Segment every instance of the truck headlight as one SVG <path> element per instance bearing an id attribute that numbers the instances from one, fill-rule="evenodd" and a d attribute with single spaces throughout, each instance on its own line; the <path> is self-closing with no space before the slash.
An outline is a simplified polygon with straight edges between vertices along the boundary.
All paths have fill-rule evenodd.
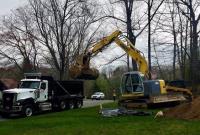
<path id="1" fill-rule="evenodd" d="M 17 100 L 17 94 L 14 94 L 13 102 L 15 103 Z"/>
<path id="2" fill-rule="evenodd" d="M 20 104 L 20 102 L 15 102 L 15 104 L 13 104 L 19 106 Z"/>
<path id="3" fill-rule="evenodd" d="M 20 105 L 20 102 L 15 103 L 18 105 Z"/>
<path id="4" fill-rule="evenodd" d="M 18 94 L 15 94 L 14 97 L 13 101 L 15 106 L 16 104 L 18 106 L 22 104 L 18 101 L 17 102 L 17 98 Z"/>

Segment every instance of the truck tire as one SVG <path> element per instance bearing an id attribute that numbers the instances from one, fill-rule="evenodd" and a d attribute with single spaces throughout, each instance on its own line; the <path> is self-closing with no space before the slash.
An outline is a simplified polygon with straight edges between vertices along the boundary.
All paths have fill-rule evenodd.
<path id="1" fill-rule="evenodd" d="M 65 101 L 61 101 L 59 106 L 60 108 L 60 110 L 65 110 L 66 108 L 66 102 Z"/>
<path id="2" fill-rule="evenodd" d="M 81 108 L 82 106 L 82 101 L 77 101 L 75 105 L 75 108 Z"/>
<path id="3" fill-rule="evenodd" d="M 69 101 L 67 105 L 67 109 L 74 109 L 75 107 L 75 105 L 73 101 Z"/>
<path id="4" fill-rule="evenodd" d="M 28 117 L 32 116 L 34 112 L 34 110 L 32 106 L 33 105 L 25 105 L 22 110 L 22 112 L 23 116 Z"/>

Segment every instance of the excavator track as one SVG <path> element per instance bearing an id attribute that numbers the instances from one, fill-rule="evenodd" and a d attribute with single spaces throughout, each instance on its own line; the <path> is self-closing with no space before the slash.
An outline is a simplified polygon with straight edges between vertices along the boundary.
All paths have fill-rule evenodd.
<path id="1" fill-rule="evenodd" d="M 170 95 L 165 94 L 167 95 L 162 95 L 149 97 L 137 99 L 129 100 L 123 99 L 125 100 L 120 100 L 118 104 L 119 104 L 120 107 L 123 107 L 128 109 L 143 108 L 158 108 L 173 107 L 177 105 L 187 101 L 187 99 L 181 94 L 168 94 Z"/>

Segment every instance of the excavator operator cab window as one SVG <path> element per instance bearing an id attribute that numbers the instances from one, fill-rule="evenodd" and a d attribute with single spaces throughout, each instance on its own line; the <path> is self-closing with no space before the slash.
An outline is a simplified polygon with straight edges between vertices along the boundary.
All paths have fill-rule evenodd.
<path id="1" fill-rule="evenodd" d="M 124 93 L 132 93 L 133 92 L 132 89 L 132 83 L 131 76 L 128 74 L 124 75 L 124 76 L 122 80 L 122 86 L 123 88 L 122 89 Z"/>
<path id="2" fill-rule="evenodd" d="M 142 80 L 140 76 L 137 74 L 131 74 L 132 82 L 133 92 L 142 92 L 143 90 L 142 84 Z"/>
<path id="3" fill-rule="evenodd" d="M 142 92 L 143 90 L 143 86 L 141 76 L 140 78 L 139 74 L 125 74 L 122 79 L 122 85 L 121 83 L 122 93 L 127 94 L 137 92 Z"/>

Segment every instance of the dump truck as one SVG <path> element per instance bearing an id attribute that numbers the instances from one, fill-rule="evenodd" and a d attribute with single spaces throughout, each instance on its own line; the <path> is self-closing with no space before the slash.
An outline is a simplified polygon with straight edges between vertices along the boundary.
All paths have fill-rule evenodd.
<path id="1" fill-rule="evenodd" d="M 11 114 L 19 114 L 25 116 L 31 116 L 35 113 L 45 111 L 59 111 L 67 109 L 81 108 L 83 104 L 83 97 L 84 99 L 83 92 L 83 81 L 76 80 L 68 81 L 58 81 L 54 80 L 54 78 L 50 76 L 44 76 L 43 77 L 41 73 L 25 73 L 25 78 L 20 81 L 18 88 L 5 90 L 1 91 L 0 104 L 0 112 L 3 117 L 7 117 Z"/>
<path id="2" fill-rule="evenodd" d="M 192 92 L 188 89 L 171 86 L 166 85 L 164 80 L 160 79 L 156 80 L 149 80 L 150 73 L 148 69 L 148 64 L 145 58 L 143 53 L 134 46 L 126 36 L 124 36 L 122 32 L 117 30 L 110 35 L 104 38 L 95 44 L 84 53 L 78 56 L 71 69 L 70 68 L 71 77 L 76 79 L 77 78 L 96 79 L 98 76 L 98 70 L 90 67 L 90 59 L 96 55 L 100 52 L 102 52 L 104 48 L 108 47 L 113 41 L 117 45 L 128 54 L 131 58 L 135 60 L 138 66 L 138 71 L 129 72 L 122 74 L 121 88 L 121 92 L 120 90 L 121 95 L 119 101 L 119 105 L 127 108 L 138 107 L 150 106 L 157 104 L 170 103 L 175 104 L 193 99 Z"/>

